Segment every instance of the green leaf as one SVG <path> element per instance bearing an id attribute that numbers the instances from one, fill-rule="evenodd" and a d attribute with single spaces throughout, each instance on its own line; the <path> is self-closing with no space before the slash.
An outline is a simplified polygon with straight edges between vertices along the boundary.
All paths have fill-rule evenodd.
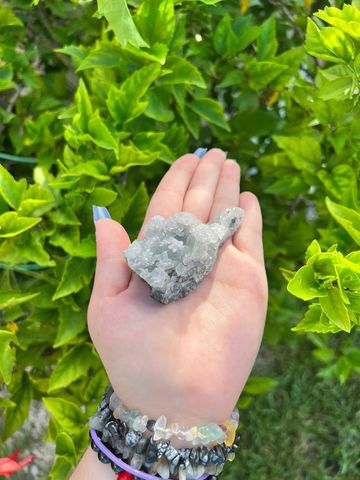
<path id="1" fill-rule="evenodd" d="M 67 305 L 63 305 L 60 309 L 59 314 L 59 322 L 57 334 L 54 345 L 54 348 L 58 348 L 69 343 L 72 340 L 80 333 L 84 331 L 86 327 L 87 313 L 85 308 L 79 311 L 74 311 L 71 307 Z"/>
<path id="2" fill-rule="evenodd" d="M 65 268 L 58 286 L 52 298 L 54 301 L 80 291 L 84 286 L 89 284 L 93 276 L 94 270 L 94 263 L 93 259 L 88 259 L 72 258 L 66 262 Z"/>
<path id="3" fill-rule="evenodd" d="M 353 76 L 344 76 L 328 82 L 318 90 L 318 94 L 320 99 L 325 100 L 337 99 L 342 100 L 342 99 L 350 97 L 352 92 L 353 86 Z"/>
<path id="4" fill-rule="evenodd" d="M 143 38 L 151 45 L 153 45 L 158 42 L 169 45 L 173 35 L 175 26 L 175 21 L 174 4 L 173 0 L 144 0 L 141 5 L 135 18 L 136 24 Z"/>
<path id="5" fill-rule="evenodd" d="M 3 3 L 1 4 L 0 17 L 0 27 L 11 26 L 22 26 L 23 24 L 19 17 L 16 16 L 9 5 Z"/>
<path id="6" fill-rule="evenodd" d="M 43 397 L 43 402 L 47 410 L 53 415 L 55 419 L 64 430 L 70 433 L 75 432 L 79 430 L 81 426 L 83 421 L 85 420 L 84 415 L 80 408 L 74 403 L 70 401 L 61 398 L 49 397 Z"/>
<path id="7" fill-rule="evenodd" d="M 319 303 L 312 303 L 309 307 L 304 317 L 295 327 L 291 328 L 292 331 L 321 333 L 337 333 L 340 329 L 334 325 L 330 323 L 328 318 L 323 314 L 322 309 Z"/>
<path id="8" fill-rule="evenodd" d="M 4 409 L 12 407 L 16 407 L 16 404 L 12 401 L 9 399 L 5 397 L 0 397 L 0 409 Z"/>
<path id="9" fill-rule="evenodd" d="M 193 111 L 206 120 L 210 123 L 214 124 L 227 131 L 231 130 L 229 125 L 225 118 L 224 111 L 222 105 L 218 102 L 212 99 L 208 98 L 200 98 L 192 101 L 189 106 Z"/>
<path id="10" fill-rule="evenodd" d="M 89 344 L 84 344 L 76 346 L 70 350 L 60 359 L 50 377 L 49 392 L 66 387 L 80 378 L 87 375 L 89 368 L 94 364 L 94 358 L 92 348 Z"/>
<path id="11" fill-rule="evenodd" d="M 12 342 L 16 341 L 16 337 L 12 332 L 5 330 L 0 330 L 0 374 L 2 378 L 6 385 L 10 384 L 12 377 L 12 371 L 15 363 L 16 355 L 16 348 L 9 346 Z"/>
<path id="12" fill-rule="evenodd" d="M 71 437 L 65 432 L 61 432 L 57 435 L 56 440 L 56 455 L 67 457 L 72 462 L 70 463 L 75 463 L 77 458 L 77 454 L 74 443 Z"/>
<path id="13" fill-rule="evenodd" d="M 120 47 L 112 43 L 106 42 L 99 42 L 94 50 L 91 50 L 87 56 L 82 60 L 76 71 L 77 72 L 92 68 L 107 68 L 116 67 L 120 65 L 122 60 L 121 57 L 122 52 Z"/>
<path id="14" fill-rule="evenodd" d="M 145 166 L 154 163 L 158 156 L 156 153 L 150 153 L 144 152 L 138 149 L 131 145 L 125 145 L 127 146 L 121 144 L 119 148 L 119 159 L 116 165 L 113 166 L 110 172 L 111 175 L 115 175 L 124 171 L 128 169 L 133 166 L 140 165 Z"/>
<path id="15" fill-rule="evenodd" d="M 8 205 L 14 209 L 16 209 L 19 207 L 21 199 L 27 187 L 27 183 L 25 179 L 21 179 L 17 182 L 10 173 L 0 164 L 0 194 Z"/>
<path id="16" fill-rule="evenodd" d="M 349 314 L 338 288 L 332 287 L 327 289 L 327 296 L 320 298 L 320 304 L 323 311 L 332 323 L 341 329 L 347 332 L 350 332 L 351 327 Z"/>
<path id="17" fill-rule="evenodd" d="M 116 191 L 111 190 L 107 188 L 101 187 L 96 187 L 91 193 L 88 197 L 88 203 L 91 205 L 95 205 L 108 206 L 112 203 L 114 202 L 118 195 Z"/>
<path id="18" fill-rule="evenodd" d="M 314 239 L 309 246 L 306 251 L 305 256 L 306 261 L 307 261 L 314 256 L 319 254 L 320 252 L 321 254 L 321 248 L 317 240 L 315 239 Z"/>
<path id="19" fill-rule="evenodd" d="M 145 101 L 139 101 L 146 93 L 152 83 L 158 78 L 161 66 L 157 63 L 154 63 L 139 69 L 123 82 L 120 88 L 111 85 L 106 102 L 111 115 L 116 122 L 121 125 L 124 123 L 134 119 L 143 113 L 149 104 Z"/>
<path id="20" fill-rule="evenodd" d="M 308 23 L 305 46 L 308 53 L 316 57 L 336 63 L 342 63 L 349 62 L 355 58 L 356 50 L 352 40 L 339 30 L 333 27 L 329 27 L 321 29 L 310 19 L 308 19 Z"/>
<path id="21" fill-rule="evenodd" d="M 10 308 L 17 305 L 27 302 L 32 299 L 38 296 L 41 292 L 31 293 L 30 292 L 26 293 L 13 291 L 6 291 L 2 290 L 4 291 L 0 291 L 0 308 L 3 309 Z"/>
<path id="22" fill-rule="evenodd" d="M 15 432 L 20 429 L 24 422 L 28 417 L 29 409 L 30 405 L 33 395 L 33 390 L 30 382 L 27 375 L 24 374 L 18 388 L 11 398 L 11 401 L 15 403 L 15 407 L 11 407 L 6 410 L 4 417 L 4 426 L 2 436 L 5 441 L 8 438 Z"/>
<path id="23" fill-rule="evenodd" d="M 319 170 L 317 176 L 325 186 L 328 193 L 343 205 L 352 208 L 357 208 L 357 177 L 353 168 L 349 165 L 343 164 L 339 164 L 330 172 L 326 170 Z"/>
<path id="24" fill-rule="evenodd" d="M 79 121 L 79 125 L 83 132 L 87 132 L 88 128 L 88 124 L 92 116 L 93 112 L 92 106 L 86 86 L 83 80 L 80 79 L 78 88 L 75 95 L 75 101 L 77 105 L 80 116 Z"/>
<path id="25" fill-rule="evenodd" d="M 260 34 L 257 39 L 257 58 L 260 60 L 265 60 L 272 59 L 276 54 L 278 47 L 276 32 L 276 20 L 274 16 L 271 16 L 262 24 Z"/>
<path id="26" fill-rule="evenodd" d="M 295 167 L 300 170 L 305 170 L 312 173 L 321 167 L 322 157 L 319 143 L 311 137 L 301 136 L 295 136 L 297 137 L 273 135 L 273 138 L 279 148 L 285 151 Z"/>
<path id="27" fill-rule="evenodd" d="M 156 43 L 149 48 L 144 48 L 138 49 L 129 44 L 124 48 L 128 56 L 132 57 L 138 62 L 144 63 L 144 61 L 157 62 L 164 66 L 169 49 L 165 44 L 160 43 Z"/>
<path id="28" fill-rule="evenodd" d="M 331 362 L 335 357 L 335 353 L 334 349 L 330 348 L 319 348 L 312 351 L 313 356 L 322 362 L 327 363 Z"/>
<path id="29" fill-rule="evenodd" d="M 213 37 L 213 43 L 215 50 L 219 55 L 226 56 L 230 56 L 235 54 L 237 50 L 238 38 L 235 33 L 233 29 L 231 17 L 229 15 L 225 15 L 220 21 L 217 26 L 214 32 Z"/>
<path id="30" fill-rule="evenodd" d="M 342 226 L 358 245 L 360 245 L 360 214 L 359 212 L 334 202 L 328 197 L 326 197 L 325 202 L 328 209 L 333 218 Z"/>
<path id="31" fill-rule="evenodd" d="M 294 276 L 290 281 L 287 286 L 288 291 L 295 296 L 305 301 L 327 295 L 327 293 L 324 289 L 320 287 L 315 277 L 315 273 L 312 267 L 308 265 L 305 265 L 298 270 Z"/>
<path id="32" fill-rule="evenodd" d="M 78 165 L 68 170 L 62 174 L 62 177 L 77 177 L 86 176 L 91 177 L 99 181 L 107 181 L 111 178 L 107 173 L 107 168 L 105 163 L 97 160 L 91 160 L 86 162 L 78 164 Z"/>
<path id="33" fill-rule="evenodd" d="M 42 218 L 37 218 L 23 217 L 18 215 L 17 212 L 7 212 L 0 215 L 0 238 L 6 238 L 13 237 L 22 233 L 30 229 L 37 224 L 42 221 Z"/>
<path id="34" fill-rule="evenodd" d="M 167 71 L 172 71 L 161 78 L 161 82 L 163 85 L 176 84 L 186 84 L 198 86 L 200 88 L 206 88 L 206 83 L 197 67 L 196 67 L 186 59 L 182 57 L 174 56 L 168 56 L 164 69 Z"/>
<path id="35" fill-rule="evenodd" d="M 170 93 L 166 89 L 162 87 L 153 88 L 147 92 L 146 97 L 146 101 L 149 102 L 144 114 L 148 117 L 161 122 L 171 122 L 174 118 L 174 114 L 170 107 Z"/>
<path id="36" fill-rule="evenodd" d="M 94 143 L 100 147 L 105 149 L 117 151 L 118 146 L 118 142 L 117 142 L 104 122 L 100 117 L 99 112 L 96 112 L 92 117 L 89 122 L 88 129 Z"/>
<path id="37" fill-rule="evenodd" d="M 279 64 L 287 67 L 287 69 L 280 73 L 273 82 L 274 88 L 278 89 L 288 85 L 292 78 L 297 76 L 301 63 L 304 57 L 305 52 L 303 47 L 292 48 L 286 51 L 271 60 Z"/>
<path id="38" fill-rule="evenodd" d="M 71 471 L 73 470 L 73 466 L 71 462 L 68 461 L 67 457 L 61 456 L 56 456 L 55 461 L 53 465 L 49 474 L 51 479 L 52 480 L 62 480 L 66 478 L 70 478 Z"/>
<path id="39" fill-rule="evenodd" d="M 243 390 L 246 393 L 254 395 L 258 395 L 267 393 L 271 391 L 274 387 L 278 385 L 278 381 L 270 378 L 264 377 L 250 376 L 247 381 L 245 386 Z"/>
<path id="40" fill-rule="evenodd" d="M 104 16 L 108 22 L 110 29 L 114 31 L 115 35 L 122 44 L 126 45 L 128 42 L 137 47 L 149 46 L 143 39 L 137 30 L 125 0 L 97 0 L 98 8 L 98 14 L 100 17 Z"/>
<path id="41" fill-rule="evenodd" d="M 95 399 L 97 401 L 102 395 L 105 389 L 109 382 L 106 373 L 103 368 L 98 370 L 89 382 L 85 391 L 84 396 L 85 400 L 90 401 Z"/>
<path id="42" fill-rule="evenodd" d="M 249 77 L 249 85 L 252 90 L 258 91 L 263 89 L 273 81 L 281 74 L 289 68 L 285 65 L 283 65 L 273 62 L 275 61 L 256 61 L 255 60 L 248 62 L 245 66 L 245 70 Z"/>
<path id="43" fill-rule="evenodd" d="M 55 200 L 54 196 L 51 191 L 38 185 L 39 184 L 33 184 L 25 191 L 22 197 L 18 210 L 18 214 L 25 216 L 31 216 L 33 217 L 40 216 L 52 209 L 55 205 Z"/>
<path id="44" fill-rule="evenodd" d="M 146 211 L 149 201 L 149 197 L 147 192 L 146 187 L 143 181 L 132 198 L 128 209 L 125 215 L 122 220 L 122 224 L 123 224 L 131 240 L 135 239 L 142 225 Z"/>
<path id="45" fill-rule="evenodd" d="M 325 7 L 325 9 L 315 13 L 315 16 L 323 20 L 333 26 L 336 27 L 345 33 L 357 40 L 360 40 L 360 10 L 354 6 L 349 5 L 345 4 L 342 10 L 334 7 Z"/>

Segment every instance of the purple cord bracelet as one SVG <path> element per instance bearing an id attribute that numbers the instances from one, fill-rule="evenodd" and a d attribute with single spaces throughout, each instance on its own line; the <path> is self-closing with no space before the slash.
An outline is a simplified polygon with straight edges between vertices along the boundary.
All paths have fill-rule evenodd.
<path id="1" fill-rule="evenodd" d="M 94 429 L 90 429 L 90 434 L 91 438 L 96 446 L 98 447 L 100 451 L 104 454 L 116 465 L 131 474 L 139 478 L 146 480 L 164 480 L 160 477 L 151 475 L 145 472 L 140 471 L 133 468 L 117 457 L 103 444 Z M 210 474 L 204 474 L 196 480 L 205 480 Z"/>

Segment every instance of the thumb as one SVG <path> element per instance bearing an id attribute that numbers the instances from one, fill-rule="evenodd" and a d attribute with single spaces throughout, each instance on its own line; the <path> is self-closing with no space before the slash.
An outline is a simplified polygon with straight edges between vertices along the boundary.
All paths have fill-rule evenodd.
<path id="1" fill-rule="evenodd" d="M 97 260 L 93 291 L 97 295 L 104 296 L 113 296 L 121 292 L 127 288 L 131 276 L 131 272 L 122 253 L 130 245 L 130 239 L 125 229 L 117 222 L 111 219 L 108 210 L 104 207 L 93 206 L 93 214 L 96 232 L 96 242 Z"/>

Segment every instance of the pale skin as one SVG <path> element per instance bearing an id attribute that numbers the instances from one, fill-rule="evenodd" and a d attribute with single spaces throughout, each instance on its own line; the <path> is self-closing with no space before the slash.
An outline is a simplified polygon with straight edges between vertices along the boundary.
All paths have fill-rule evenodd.
<path id="1" fill-rule="evenodd" d="M 221 248 L 213 270 L 190 295 L 165 306 L 150 297 L 148 285 L 129 269 L 122 253 L 128 246 L 130 241 L 125 229 L 114 220 L 101 219 L 96 222 L 97 262 L 94 284 L 88 310 L 88 325 L 91 337 L 102 361 L 114 390 L 129 408 L 137 408 L 154 420 L 163 414 L 168 420 L 189 427 L 210 422 L 223 423 L 230 414 L 240 395 L 254 364 L 260 346 L 266 316 L 268 291 L 263 252 L 261 212 L 257 198 L 249 192 L 240 193 L 240 167 L 235 161 L 226 159 L 225 153 L 218 149 L 212 149 L 201 159 L 191 154 L 184 155 L 174 162 L 160 182 L 150 202 L 143 225 L 155 215 L 169 216 L 180 211 L 193 212 L 204 224 L 227 207 L 240 206 L 245 212 L 243 224 Z M 89 448 L 72 476 L 72 480 L 107 479 L 112 480 L 116 477 L 109 466 L 101 464 Z M 143 227 L 138 237 L 143 236 Z"/>

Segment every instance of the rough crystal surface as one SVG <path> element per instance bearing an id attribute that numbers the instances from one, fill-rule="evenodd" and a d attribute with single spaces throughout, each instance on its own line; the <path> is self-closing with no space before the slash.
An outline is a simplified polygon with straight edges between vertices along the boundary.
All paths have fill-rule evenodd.
<path id="1" fill-rule="evenodd" d="M 224 209 L 211 223 L 203 224 L 190 212 L 179 212 L 168 218 L 155 215 L 145 227 L 143 240 L 136 240 L 123 252 L 130 268 L 151 286 L 151 297 L 164 304 L 186 296 L 210 273 L 216 260 L 219 248 L 236 230 L 242 221 L 244 214 L 243 210 L 238 207 Z"/>

